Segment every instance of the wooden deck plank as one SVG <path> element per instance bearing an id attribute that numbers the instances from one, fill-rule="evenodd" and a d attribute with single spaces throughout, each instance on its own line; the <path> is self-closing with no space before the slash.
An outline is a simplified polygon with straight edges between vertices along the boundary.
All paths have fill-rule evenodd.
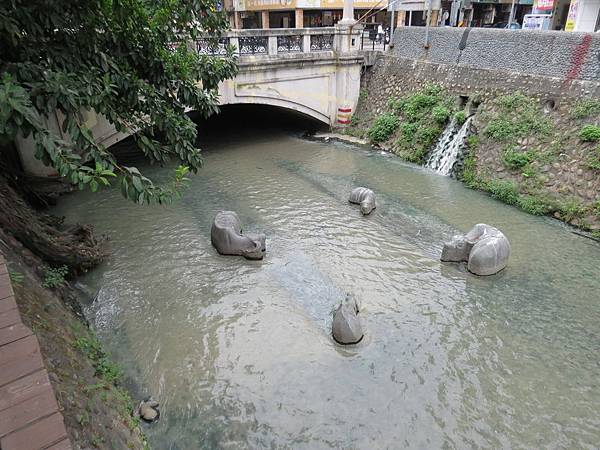
<path id="1" fill-rule="evenodd" d="M 1 263 L 3 264 L 0 264 L 0 274 L 8 273 L 8 268 L 6 264 L 5 263 Z"/>
<path id="2" fill-rule="evenodd" d="M 9 275 L 6 271 L 5 273 L 0 273 L 0 286 L 10 285 L 11 283 Z"/>
<path id="3" fill-rule="evenodd" d="M 12 287 L 9 283 L 9 285 L 0 286 L 0 300 L 14 295 L 12 288 Z"/>
<path id="4" fill-rule="evenodd" d="M 39 450 L 55 444 L 67 438 L 66 430 L 64 426 L 63 418 L 60 413 L 56 413 L 51 416 L 36 422 L 18 431 L 11 433 L 0 439 L 0 448 L 3 450 Z"/>
<path id="5" fill-rule="evenodd" d="M 19 323 L 0 329 L 0 346 L 2 346 L 18 340 L 24 338 L 33 334 L 31 330 L 28 327 L 21 323 Z"/>
<path id="6" fill-rule="evenodd" d="M 43 362 L 36 337 L 33 335 L 1 347 L 0 348 L 0 386 L 7 384 L 23 376 L 27 375 L 44 368 Z"/>
<path id="7" fill-rule="evenodd" d="M 15 359 L 18 359 L 22 357 L 39 351 L 38 341 L 36 337 L 32 335 L 32 336 L 26 338 L 0 347 L 0 367 Z"/>
<path id="8" fill-rule="evenodd" d="M 13 406 L 0 412 L 0 438 L 24 427 L 39 419 L 49 416 L 58 411 L 58 405 L 53 392 L 49 386 L 46 390 L 37 396 Z"/>
<path id="9" fill-rule="evenodd" d="M 72 447 L 68 439 L 66 439 L 46 449 L 47 450 L 72 450 Z"/>
<path id="10" fill-rule="evenodd" d="M 0 313 L 3 313 L 8 311 L 12 309 L 17 309 L 16 301 L 15 300 L 14 296 L 11 295 L 1 300 L 0 301 Z"/>
<path id="11" fill-rule="evenodd" d="M 9 326 L 13 325 L 17 323 L 21 323 L 20 315 L 19 314 L 18 309 L 15 308 L 2 313 L 0 313 L 0 329 Z"/>
<path id="12" fill-rule="evenodd" d="M 50 380 L 45 370 L 41 370 L 10 383 L 0 388 L 0 411 L 28 400 L 51 388 Z"/>
<path id="13" fill-rule="evenodd" d="M 38 351 L 38 353 L 28 356 L 22 359 L 16 360 L 9 364 L 0 367 L 0 387 L 22 377 L 44 368 L 41 356 Z"/>

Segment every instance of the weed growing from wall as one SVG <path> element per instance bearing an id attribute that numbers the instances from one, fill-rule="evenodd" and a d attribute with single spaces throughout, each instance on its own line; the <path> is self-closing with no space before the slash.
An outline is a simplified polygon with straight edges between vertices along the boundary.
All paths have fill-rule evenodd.
<path id="1" fill-rule="evenodd" d="M 46 269 L 43 280 L 42 286 L 46 288 L 56 288 L 63 285 L 65 282 L 65 277 L 69 272 L 68 268 L 64 265 L 59 267 Z"/>
<path id="2" fill-rule="evenodd" d="M 598 145 L 598 146 L 591 150 L 591 151 L 586 160 L 586 163 L 588 167 L 595 170 L 600 171 L 600 145 Z"/>
<path id="3" fill-rule="evenodd" d="M 515 142 L 520 138 L 532 136 L 549 136 L 552 130 L 552 122 L 546 117 L 545 117 L 534 99 L 517 92 L 517 93 L 498 97 L 495 102 L 498 107 L 498 113 L 489 122 L 484 131 L 485 135 L 495 140 L 509 142 Z"/>
<path id="4" fill-rule="evenodd" d="M 396 139 L 392 148 L 399 156 L 408 161 L 420 164 L 424 163 L 426 156 L 441 134 L 449 120 L 453 116 L 455 107 L 455 97 L 447 93 L 438 85 L 430 84 L 413 93 L 399 98 L 390 99 L 388 106 L 389 111 L 400 119 Z"/>
<path id="5" fill-rule="evenodd" d="M 579 134 L 580 139 L 584 142 L 600 142 L 600 126 L 592 125 L 585 125 L 581 130 Z"/>
<path id="6" fill-rule="evenodd" d="M 463 125 L 465 122 L 467 118 L 467 116 L 464 110 L 460 110 L 462 111 L 457 111 L 454 115 L 454 121 L 459 125 Z"/>
<path id="7" fill-rule="evenodd" d="M 518 169 L 522 168 L 530 163 L 532 159 L 532 155 L 528 152 L 521 152 L 517 150 L 514 146 L 509 145 L 504 148 L 502 156 L 504 165 L 511 169 Z"/>
<path id="8" fill-rule="evenodd" d="M 385 141 L 395 132 L 399 125 L 400 121 L 398 117 L 391 113 L 386 113 L 376 118 L 373 124 L 369 130 L 367 134 L 369 139 L 372 143 L 376 143 Z"/>
<path id="9" fill-rule="evenodd" d="M 600 115 L 600 101 L 593 99 L 584 99 L 576 102 L 571 110 L 571 117 L 575 119 L 584 119 L 596 115 Z"/>

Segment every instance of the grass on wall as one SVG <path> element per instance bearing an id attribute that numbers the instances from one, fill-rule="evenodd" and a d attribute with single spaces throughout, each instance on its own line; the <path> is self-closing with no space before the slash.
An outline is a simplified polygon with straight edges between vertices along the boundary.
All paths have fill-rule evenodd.
<path id="1" fill-rule="evenodd" d="M 455 97 L 449 94 L 438 85 L 430 84 L 413 93 L 397 98 L 390 99 L 387 106 L 387 111 L 375 119 L 368 131 L 367 135 L 372 143 L 384 142 L 394 138 L 392 145 L 392 150 L 406 161 L 422 164 L 428 152 L 440 136 L 449 120 L 455 113 Z"/>
<path id="2" fill-rule="evenodd" d="M 585 119 L 591 116 L 600 115 L 600 100 L 592 99 L 583 99 L 578 101 L 577 101 L 571 109 L 570 113 L 572 118 L 577 119 Z"/>

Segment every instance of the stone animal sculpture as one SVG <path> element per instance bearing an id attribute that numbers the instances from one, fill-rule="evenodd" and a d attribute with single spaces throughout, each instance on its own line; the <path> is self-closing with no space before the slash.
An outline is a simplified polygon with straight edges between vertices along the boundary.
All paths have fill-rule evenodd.
<path id="1" fill-rule="evenodd" d="M 494 227 L 484 224 L 477 224 L 465 235 L 460 235 L 454 236 L 450 242 L 444 244 L 441 257 L 441 261 L 457 262 L 467 262 L 467 269 L 471 272 L 477 275 L 493 275 L 506 267 L 510 254 L 511 248 L 508 240 L 504 234 Z"/>
<path id="2" fill-rule="evenodd" d="M 368 215 L 376 208 L 376 204 L 375 195 L 373 191 L 367 188 L 363 187 L 358 187 L 353 189 L 351 193 L 349 198 L 349 202 L 355 204 L 360 204 L 360 209 L 363 215 Z"/>
<path id="3" fill-rule="evenodd" d="M 212 244 L 219 253 L 223 255 L 234 255 L 243 256 L 248 259 L 258 260 L 263 258 L 266 250 L 266 238 L 264 234 L 254 234 L 248 233 L 243 236 L 241 222 L 236 212 L 230 211 L 221 211 L 215 216 L 211 229 L 211 240 Z"/>
<path id="4" fill-rule="evenodd" d="M 354 297 L 347 295 L 343 302 L 339 305 L 334 314 L 332 326 L 332 334 L 335 341 L 344 345 L 355 344 L 361 341 L 364 335 L 358 315 L 359 309 L 358 305 Z"/>

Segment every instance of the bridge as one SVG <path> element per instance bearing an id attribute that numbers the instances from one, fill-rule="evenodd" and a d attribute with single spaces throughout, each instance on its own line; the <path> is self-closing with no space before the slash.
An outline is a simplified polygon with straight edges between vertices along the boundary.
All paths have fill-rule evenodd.
<path id="1" fill-rule="evenodd" d="M 362 43 L 362 27 L 342 20 L 335 27 L 323 28 L 235 30 L 224 34 L 215 46 L 213 40 L 206 37 L 198 39 L 195 44 L 197 51 L 203 54 L 210 54 L 217 57 L 225 54 L 227 46 L 233 46 L 238 56 L 239 71 L 234 79 L 226 80 L 219 85 L 220 105 L 243 104 L 263 104 L 294 110 L 318 120 L 327 125 L 348 123 L 358 101 L 361 71 L 365 53 L 361 51 Z M 106 118 L 91 111 L 82 111 L 83 117 L 98 143 L 108 147 L 126 138 L 128 134 L 116 131 Z M 45 166 L 34 157 L 35 151 L 32 139 L 18 139 L 17 144 L 24 170 L 32 175 L 45 176 L 57 175 L 53 168 Z M 63 121 L 58 112 L 48 118 L 49 126 L 59 135 L 68 140 L 59 125 Z"/>

